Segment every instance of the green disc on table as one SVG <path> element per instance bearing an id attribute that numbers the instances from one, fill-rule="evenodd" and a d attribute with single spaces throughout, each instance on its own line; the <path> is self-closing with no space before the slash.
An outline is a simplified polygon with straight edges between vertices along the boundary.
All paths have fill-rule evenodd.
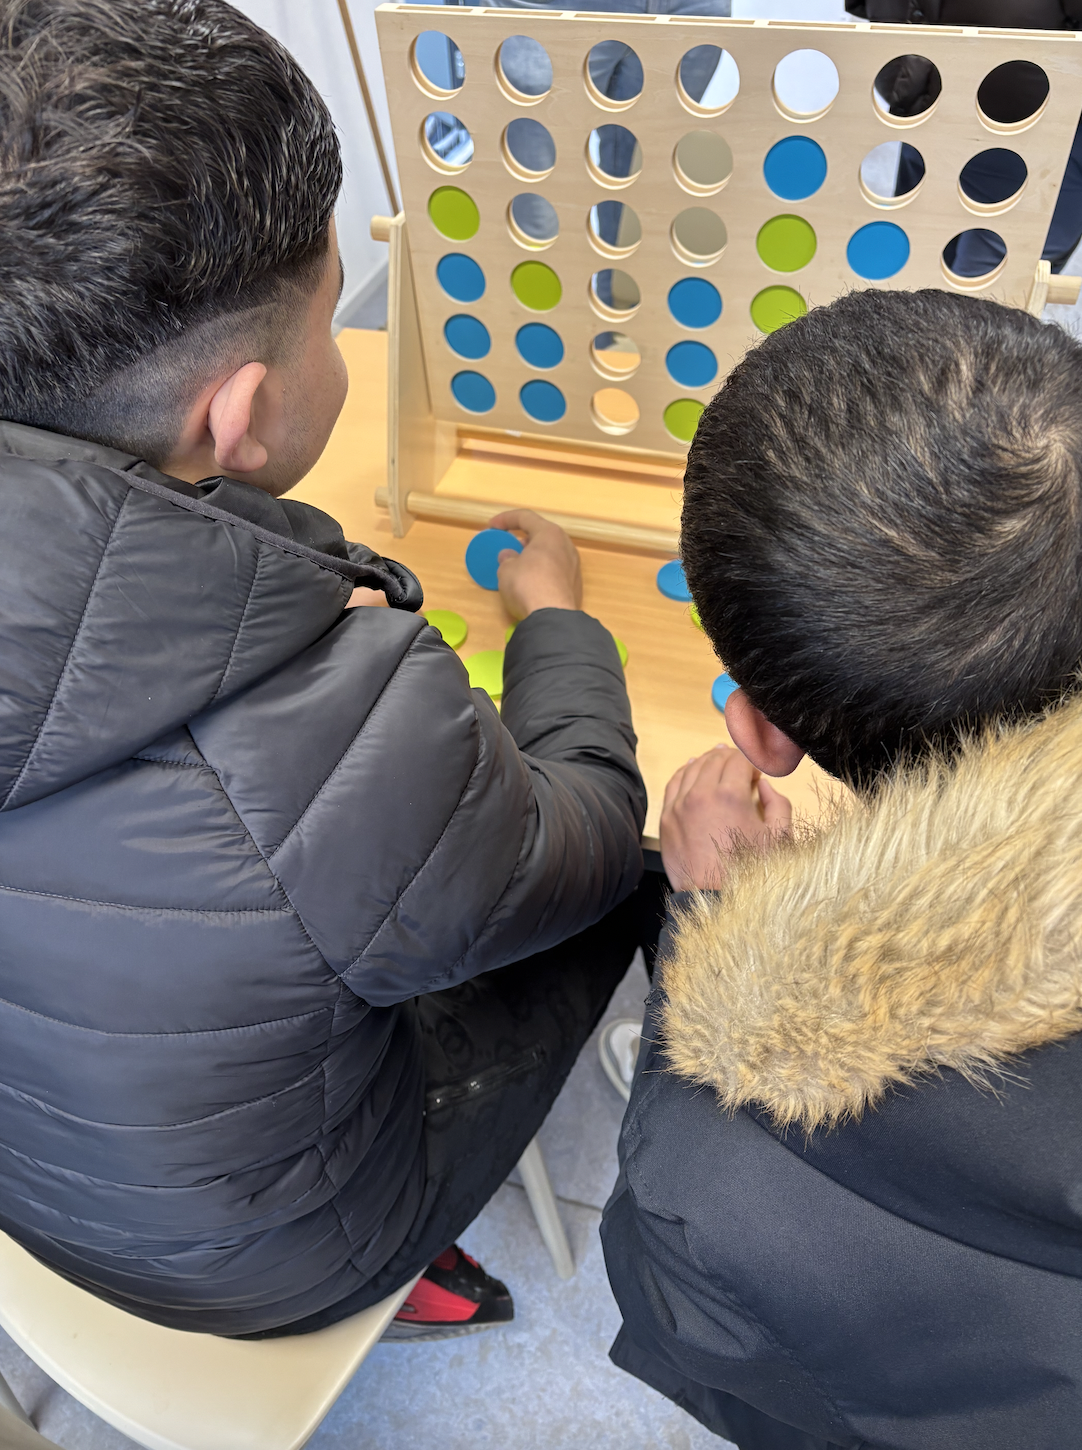
<path id="1" fill-rule="evenodd" d="M 444 641 L 453 649 L 458 649 L 466 640 L 468 633 L 467 621 L 457 612 L 439 609 L 423 610 L 423 618 L 441 634 Z"/>
<path id="2" fill-rule="evenodd" d="M 429 198 L 428 211 L 433 224 L 442 235 L 452 240 L 468 240 L 477 233 L 479 226 L 479 212 L 476 204 L 469 194 L 457 187 L 448 185 L 437 188 Z"/>
<path id="3" fill-rule="evenodd" d="M 517 622 L 510 625 L 505 632 L 505 643 L 509 642 L 517 627 Z"/>
<path id="4" fill-rule="evenodd" d="M 475 653 L 464 661 L 467 669 L 471 687 L 484 689 L 495 700 L 499 700 L 503 692 L 503 670 L 504 652 L 499 650 L 486 650 Z"/>
<path id="5" fill-rule="evenodd" d="M 689 607 L 689 611 L 692 622 L 701 632 L 704 628 L 702 624 L 698 609 L 693 602 Z"/>

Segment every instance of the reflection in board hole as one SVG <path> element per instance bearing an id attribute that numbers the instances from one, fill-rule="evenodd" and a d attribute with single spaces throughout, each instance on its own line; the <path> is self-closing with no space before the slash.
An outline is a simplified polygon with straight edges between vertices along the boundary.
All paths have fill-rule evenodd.
<path id="1" fill-rule="evenodd" d="M 641 363 L 641 355 L 637 344 L 628 334 L 617 331 L 607 331 L 596 334 L 590 345 L 590 357 L 595 370 L 604 377 L 615 380 L 628 379 L 635 373 Z"/>
<path id="2" fill-rule="evenodd" d="M 906 232 L 893 222 L 876 221 L 860 227 L 849 240 L 846 253 L 848 264 L 857 275 L 868 281 L 881 281 L 894 276 L 904 267 L 910 257 L 910 243 Z"/>
<path id="3" fill-rule="evenodd" d="M 487 413 L 494 407 L 496 400 L 496 392 L 490 381 L 482 374 L 472 371 L 461 371 L 451 379 L 451 391 L 456 402 L 466 411 L 477 414 Z"/>
<path id="4" fill-rule="evenodd" d="M 1012 127 L 1036 118 L 1047 101 L 1050 89 L 1048 77 L 1041 67 L 1029 61 L 1017 60 L 1004 63 L 991 71 L 982 81 L 977 94 L 977 105 L 983 119 L 998 126 Z"/>
<path id="5" fill-rule="evenodd" d="M 631 276 L 620 269 L 606 268 L 594 273 L 591 279 L 589 293 L 592 305 L 601 316 L 617 320 L 631 316 L 641 303 L 641 293 L 637 284 Z"/>
<path id="6" fill-rule="evenodd" d="M 807 313 L 807 305 L 802 296 L 793 288 L 781 285 L 774 285 L 759 292 L 752 301 L 750 311 L 753 322 L 764 334 L 770 334 Z"/>
<path id="7" fill-rule="evenodd" d="M 1001 148 L 990 148 L 971 158 L 962 169 L 959 178 L 959 187 L 964 198 L 972 204 L 996 208 L 1020 196 L 1028 177 L 1028 168 L 1022 157 L 1012 150 Z"/>
<path id="8" fill-rule="evenodd" d="M 664 425 L 671 436 L 684 443 L 691 443 L 704 409 L 704 404 L 697 400 L 684 398 L 675 400 L 666 406 L 663 415 Z"/>
<path id="9" fill-rule="evenodd" d="M 468 255 L 451 253 L 441 258 L 436 267 L 437 280 L 448 296 L 461 303 L 471 303 L 477 301 L 485 291 L 485 276 L 480 266 Z"/>
<path id="10" fill-rule="evenodd" d="M 726 111 L 738 93 L 740 80 L 738 67 L 730 54 L 713 45 L 697 46 L 685 53 L 678 68 L 677 82 L 678 94 L 687 108 L 697 114 L 714 117 Z"/>
<path id="11" fill-rule="evenodd" d="M 548 369 L 558 366 L 563 360 L 565 353 L 563 341 L 558 333 L 552 328 L 544 324 L 534 322 L 523 325 L 516 333 L 515 341 L 518 352 L 527 365 L 536 369 Z"/>
<path id="12" fill-rule="evenodd" d="M 511 286 L 515 295 L 522 304 L 531 310 L 541 312 L 550 310 L 558 304 L 562 295 L 562 285 L 556 272 L 546 264 L 536 261 L 529 261 L 518 264 L 511 273 Z"/>
<path id="13" fill-rule="evenodd" d="M 544 125 L 530 117 L 518 117 L 510 122 L 504 131 L 501 146 L 504 162 L 513 173 L 525 179 L 535 179 L 545 177 L 554 167 L 556 159 L 556 148 L 551 134 Z"/>
<path id="14" fill-rule="evenodd" d="M 437 96 L 451 95 L 462 87 L 465 75 L 464 60 L 456 44 L 445 34 L 435 31 L 424 31 L 416 37 L 411 48 L 411 69 L 416 83 L 429 94 Z"/>
<path id="15" fill-rule="evenodd" d="M 631 207 L 621 201 L 605 200 L 591 207 L 588 216 L 588 230 L 591 241 L 599 252 L 616 257 L 630 255 L 642 241 L 642 230 L 638 215 Z"/>
<path id="16" fill-rule="evenodd" d="M 622 41 L 606 40 L 595 44 L 588 54 L 585 67 L 587 89 L 594 101 L 611 109 L 622 109 L 634 102 L 642 92 L 644 75 L 642 64 L 636 52 Z"/>
<path id="17" fill-rule="evenodd" d="M 444 327 L 444 337 L 451 350 L 459 356 L 471 360 L 478 360 L 487 356 L 491 346 L 490 334 L 484 324 L 478 319 L 467 314 L 458 314 L 448 319 Z"/>
<path id="18" fill-rule="evenodd" d="M 474 155 L 474 145 L 471 135 L 460 120 L 449 112 L 433 112 L 425 118 L 422 128 L 422 150 L 429 163 L 441 171 L 452 173 L 463 170 Z"/>
<path id="19" fill-rule="evenodd" d="M 521 193 L 513 198 L 508 209 L 508 224 L 512 235 L 519 244 L 534 249 L 539 249 L 552 245 L 559 233 L 559 221 L 554 207 L 544 196 L 532 193 Z"/>
<path id="20" fill-rule="evenodd" d="M 638 423 L 640 415 L 638 404 L 626 391 L 616 388 L 604 388 L 594 393 L 590 406 L 594 422 L 602 431 L 612 435 L 628 434 Z"/>
<path id="21" fill-rule="evenodd" d="M 666 354 L 666 368 L 674 382 L 685 388 L 699 388 L 707 386 L 716 378 L 718 370 L 716 357 L 712 350 L 703 343 L 684 339 L 672 346 Z"/>
<path id="22" fill-rule="evenodd" d="M 860 172 L 861 190 L 867 199 L 882 206 L 902 205 L 915 197 L 925 174 L 925 164 L 921 153 L 906 143 L 893 141 L 881 143 L 866 154 L 861 163 Z"/>
<path id="23" fill-rule="evenodd" d="M 942 89 L 942 80 L 937 67 L 925 57 L 913 54 L 897 56 L 883 66 L 876 76 L 873 88 L 874 104 L 881 114 L 890 117 L 898 126 L 914 122 L 926 116 L 934 108 Z"/>
<path id="24" fill-rule="evenodd" d="M 673 248 L 679 258 L 692 265 L 705 266 L 717 261 L 724 251 L 728 241 L 726 227 L 720 216 L 705 207 L 692 207 L 684 210 L 677 215 L 672 224 L 671 237 Z"/>
<path id="25" fill-rule="evenodd" d="M 773 92 L 776 105 L 783 114 L 794 120 L 811 120 L 824 114 L 834 102 L 839 90 L 839 76 L 834 62 L 823 53 L 812 49 L 802 49 L 790 53 L 780 61 L 775 69 L 773 80 Z"/>
<path id="26" fill-rule="evenodd" d="M 712 325 L 720 318 L 722 311 L 722 298 L 716 287 L 711 283 L 699 278 L 683 278 L 671 287 L 668 296 L 668 306 L 673 317 L 681 325 L 690 329 L 701 329 Z"/>
<path id="27" fill-rule="evenodd" d="M 966 230 L 950 240 L 942 252 L 942 264 L 948 279 L 958 285 L 985 286 L 997 277 L 1005 264 L 1008 250 L 1002 237 L 994 231 L 979 228 Z"/>
<path id="28" fill-rule="evenodd" d="M 531 102 L 541 99 L 551 89 L 553 76 L 551 61 L 546 50 L 537 40 L 517 34 L 507 38 L 501 45 L 497 53 L 497 82 L 509 99 Z"/>
<path id="29" fill-rule="evenodd" d="M 817 244 L 816 233 L 804 217 L 793 215 L 779 215 L 767 221 L 757 234 L 756 247 L 759 256 L 766 266 L 775 271 L 784 272 L 796 271 L 807 265 L 815 255 Z"/>
<path id="30" fill-rule="evenodd" d="M 636 136 L 624 126 L 608 122 L 592 131 L 587 142 L 587 166 L 594 178 L 606 186 L 627 186 L 637 178 L 642 168 L 642 151 Z"/>
<path id="31" fill-rule="evenodd" d="M 566 401 L 560 389 L 550 382 L 539 379 L 532 379 L 522 386 L 519 395 L 521 405 L 528 416 L 535 421 L 544 424 L 551 424 L 560 420 L 566 412 Z"/>
<path id="32" fill-rule="evenodd" d="M 797 201 L 807 199 L 820 189 L 827 175 L 827 162 L 825 153 L 819 144 L 807 136 L 789 136 L 775 143 L 767 153 L 763 165 L 764 180 L 771 191 L 783 200 Z"/>
<path id="33" fill-rule="evenodd" d="M 437 231 L 449 240 L 461 241 L 471 239 L 478 231 L 480 220 L 479 211 L 471 196 L 460 188 L 453 186 L 440 186 L 431 194 L 428 204 L 429 217 Z"/>
<path id="34" fill-rule="evenodd" d="M 718 191 L 726 184 L 733 171 L 733 155 L 728 143 L 714 131 L 698 130 L 685 134 L 674 149 L 673 165 L 677 180 L 684 189 L 694 194 L 708 195 Z"/>

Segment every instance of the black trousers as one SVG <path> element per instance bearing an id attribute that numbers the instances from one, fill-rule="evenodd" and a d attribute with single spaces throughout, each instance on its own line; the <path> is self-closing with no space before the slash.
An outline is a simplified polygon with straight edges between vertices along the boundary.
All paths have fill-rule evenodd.
<path id="1" fill-rule="evenodd" d="M 665 912 L 666 882 L 658 872 L 648 871 L 635 893 L 596 925 L 550 950 L 444 991 L 417 998 L 413 1003 L 423 1038 L 426 1078 L 425 1126 L 426 1182 L 421 1205 L 407 1238 L 377 1276 L 345 1299 L 297 1322 L 243 1338 L 268 1338 L 317 1331 L 372 1306 L 410 1280 L 459 1237 L 501 1185 L 539 1129 L 640 945 L 651 972 Z"/>

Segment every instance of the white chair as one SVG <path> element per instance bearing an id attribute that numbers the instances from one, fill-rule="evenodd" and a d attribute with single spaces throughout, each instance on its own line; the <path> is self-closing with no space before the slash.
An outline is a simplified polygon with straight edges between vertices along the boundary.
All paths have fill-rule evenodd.
<path id="1" fill-rule="evenodd" d="M 164 1328 L 111 1306 L 48 1269 L 6 1235 L 0 1234 L 0 1325 L 35 1363 L 77 1400 L 147 1450 L 298 1450 L 308 1441 L 404 1301 L 415 1280 L 370 1309 L 316 1333 L 259 1341 L 240 1341 Z M 558 1275 L 568 1279 L 575 1269 L 541 1152 L 534 1139 L 518 1164 L 527 1194 Z M 53 1444 L 36 1431 L 5 1381 L 0 1376 L 0 1450 L 45 1450 Z"/>

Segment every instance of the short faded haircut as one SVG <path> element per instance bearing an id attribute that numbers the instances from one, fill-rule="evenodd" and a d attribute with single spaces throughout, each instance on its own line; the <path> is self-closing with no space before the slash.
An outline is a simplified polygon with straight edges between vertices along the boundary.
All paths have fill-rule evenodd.
<path id="1" fill-rule="evenodd" d="M 1015 309 L 938 290 L 903 292 L 867 290 L 847 295 L 770 335 L 735 368 L 702 417 L 688 460 L 682 523 L 682 549 L 688 580 L 707 633 L 731 674 L 760 711 L 830 773 L 857 784 L 868 784 L 895 761 L 953 743 L 985 723 L 1037 713 L 1074 686 L 1082 658 L 1082 349 L 1064 332 Z"/>

